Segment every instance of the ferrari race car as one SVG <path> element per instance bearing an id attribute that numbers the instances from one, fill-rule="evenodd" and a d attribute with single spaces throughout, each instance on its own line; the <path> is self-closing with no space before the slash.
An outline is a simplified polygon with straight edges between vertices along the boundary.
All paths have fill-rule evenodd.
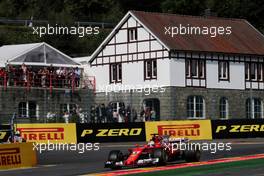
<path id="1" fill-rule="evenodd" d="M 175 150 L 175 146 L 180 143 L 183 144 L 189 144 L 190 141 L 186 138 L 172 139 L 168 136 L 161 136 L 156 134 L 152 134 L 152 138 L 147 144 L 142 146 L 136 145 L 136 147 L 128 150 L 128 154 L 124 154 L 119 150 L 111 150 L 108 156 L 108 160 L 104 163 L 106 168 L 116 169 L 120 169 L 123 167 L 135 167 L 153 165 L 165 165 L 169 162 L 172 162 L 178 160 L 184 160 L 187 162 L 198 162 L 200 159 L 201 153 L 199 149 L 187 149 L 183 150 L 176 148 Z"/>

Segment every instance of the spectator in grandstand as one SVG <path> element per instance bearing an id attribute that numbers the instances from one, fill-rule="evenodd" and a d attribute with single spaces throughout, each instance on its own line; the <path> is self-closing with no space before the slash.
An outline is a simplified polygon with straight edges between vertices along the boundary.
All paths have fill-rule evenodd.
<path id="1" fill-rule="evenodd" d="M 56 71 L 57 81 L 57 85 L 58 87 L 62 87 L 62 86 L 63 78 L 62 80 L 63 74 L 63 70 L 60 66 Z"/>
<path id="2" fill-rule="evenodd" d="M 38 74 L 37 78 L 38 76 L 38 81 L 40 84 L 40 86 L 45 87 L 45 79 L 46 78 L 42 77 L 43 71 L 43 69 L 41 69 L 39 70 L 37 76 Z"/>
<path id="3" fill-rule="evenodd" d="M 78 108 L 77 114 L 79 118 L 79 122 L 82 123 L 87 123 L 87 118 L 86 120 L 85 115 L 83 111 L 82 112 L 82 108 Z"/>
<path id="4" fill-rule="evenodd" d="M 12 86 L 15 85 L 15 78 L 14 80 L 15 76 L 15 71 L 16 73 L 15 67 L 13 67 L 13 66 L 8 64 L 6 67 L 6 71 L 8 75 L 8 80 L 7 84 L 8 86 Z"/>
<path id="5" fill-rule="evenodd" d="M 137 112 L 135 108 L 132 108 L 131 117 L 132 115 L 132 120 L 133 122 L 137 121 Z"/>
<path id="6" fill-rule="evenodd" d="M 101 105 L 97 106 L 96 110 L 97 122 L 98 123 L 103 123 L 105 121 L 106 115 L 106 109 L 104 104 L 99 104 Z"/>
<path id="7" fill-rule="evenodd" d="M 96 108 L 96 111 L 97 123 L 101 123 L 101 121 L 102 113 L 101 108 L 99 104 Z"/>
<path id="8" fill-rule="evenodd" d="M 143 123 L 144 122 L 146 121 L 145 115 L 145 111 L 143 107 L 141 107 L 140 116 L 140 117 Z"/>
<path id="9" fill-rule="evenodd" d="M 52 112 L 49 111 L 47 114 L 47 122 L 56 122 L 56 114 Z"/>
<path id="10" fill-rule="evenodd" d="M 117 111 L 113 111 L 113 120 L 114 122 L 118 122 L 119 116 L 119 115 Z"/>
<path id="11" fill-rule="evenodd" d="M 52 75 L 55 71 L 55 70 L 52 64 L 46 69 L 50 72 L 48 73 L 52 73 Z"/>
<path id="12" fill-rule="evenodd" d="M 48 85 L 49 85 L 52 86 L 50 85 L 54 86 L 55 80 L 54 82 L 55 76 L 55 70 L 52 64 L 47 68 L 48 72 L 47 77 L 47 81 Z"/>
<path id="13" fill-rule="evenodd" d="M 30 65 L 27 70 L 27 76 L 28 82 L 28 86 L 30 86 L 34 85 L 34 79 L 35 73 Z"/>
<path id="14" fill-rule="evenodd" d="M 68 77 L 68 71 L 66 67 L 64 67 L 62 73 L 62 87 L 67 86 L 68 86 L 68 79 L 67 81 Z"/>
<path id="15" fill-rule="evenodd" d="M 131 109 L 130 105 L 128 105 L 125 111 L 125 122 L 131 122 Z"/>
<path id="16" fill-rule="evenodd" d="M 101 120 L 104 124 L 107 120 L 107 110 L 105 106 L 105 104 L 101 104 L 102 116 L 102 120 Z"/>
<path id="17" fill-rule="evenodd" d="M 74 68 L 69 68 L 68 71 L 67 77 L 66 78 L 68 87 L 72 87 L 74 83 Z"/>
<path id="18" fill-rule="evenodd" d="M 90 115 L 90 119 L 91 123 L 95 123 L 97 119 L 96 118 L 96 111 L 95 106 L 91 106 Z"/>
<path id="19" fill-rule="evenodd" d="M 52 85 L 54 87 L 71 87 L 73 86 L 80 87 L 81 69 L 77 67 L 75 68 L 63 68 L 61 67 L 56 70 L 56 68 L 51 65 L 48 67 L 43 67 L 43 68 L 27 66 L 24 63 L 16 68 L 14 65 L 7 64 L 5 68 L 1 68 L 0 71 L 0 84 L 3 85 L 5 84 L 9 86 L 29 86 L 44 87 L 48 87 Z M 4 84 L 4 80 L 6 81 Z"/>
<path id="20" fill-rule="evenodd" d="M 28 74 L 27 76 L 28 70 L 27 66 L 23 63 L 21 66 L 22 76 L 23 85 L 26 86 L 27 85 L 28 77 L 27 78 Z"/>
<path id="21" fill-rule="evenodd" d="M 47 68 L 48 67 L 44 67 L 44 69 L 40 72 L 41 76 L 41 83 L 42 87 L 48 87 L 46 86 L 50 84 L 47 82 L 47 78 L 49 74 L 49 72 Z"/>
<path id="22" fill-rule="evenodd" d="M 149 116 L 151 116 L 150 120 L 153 121 L 157 120 L 156 119 L 156 111 L 153 109 L 155 108 L 151 109 L 151 113 L 150 111 L 151 115 Z"/>
<path id="23" fill-rule="evenodd" d="M 68 112 L 66 111 L 65 110 L 63 117 L 65 123 L 69 123 L 69 118 L 70 116 Z"/>
<path id="24" fill-rule="evenodd" d="M 77 108 L 78 110 L 78 105 L 75 106 L 77 107 L 73 107 L 73 108 L 70 112 L 70 122 L 73 123 L 79 123 L 80 121 L 79 116 L 77 112 L 78 111 Z"/>
<path id="25" fill-rule="evenodd" d="M 0 85 L 4 85 L 5 83 L 4 82 L 6 73 L 4 69 L 5 68 L 0 68 Z"/>
<path id="26" fill-rule="evenodd" d="M 113 122 L 113 108 L 111 104 L 109 104 L 106 109 L 106 110 L 107 121 L 105 122 Z"/>
<path id="27" fill-rule="evenodd" d="M 126 111 L 125 106 L 121 106 L 119 109 L 119 115 L 118 122 L 120 122 L 120 123 L 125 121 L 125 119 Z"/>
<path id="28" fill-rule="evenodd" d="M 145 110 L 145 120 L 147 121 L 151 120 L 151 112 L 150 107 L 146 107 Z"/>
<path id="29" fill-rule="evenodd" d="M 74 72 L 75 86 L 78 87 L 79 87 L 81 74 L 81 71 L 77 66 L 74 71 Z"/>

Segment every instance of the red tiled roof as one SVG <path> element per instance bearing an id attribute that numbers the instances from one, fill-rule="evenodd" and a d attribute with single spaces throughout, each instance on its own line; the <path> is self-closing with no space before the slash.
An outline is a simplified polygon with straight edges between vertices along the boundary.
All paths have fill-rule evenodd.
<path id="1" fill-rule="evenodd" d="M 171 50 L 188 51 L 202 51 L 211 52 L 234 53 L 243 54 L 264 55 L 264 36 L 251 25 L 250 23 L 243 19 L 234 19 L 211 17 L 202 17 L 188 16 L 172 14 L 158 13 L 135 11 L 130 12 L 139 20 L 157 37 Z M 229 35 L 219 35 L 216 37 L 210 37 L 210 35 L 175 35 L 172 37 L 169 35 L 165 35 L 165 27 L 171 26 L 172 27 L 174 26 L 179 27 L 180 23 L 183 27 L 184 26 L 215 27 L 221 26 L 226 27 L 230 26 L 232 33 Z"/>

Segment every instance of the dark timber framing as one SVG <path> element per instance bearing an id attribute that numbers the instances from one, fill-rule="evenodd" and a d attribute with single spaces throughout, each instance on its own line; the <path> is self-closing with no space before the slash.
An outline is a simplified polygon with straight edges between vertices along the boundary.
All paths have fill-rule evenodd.
<path id="1" fill-rule="evenodd" d="M 144 40 L 138 40 L 129 41 L 128 30 L 131 29 L 136 29 L 137 33 L 139 28 L 143 28 L 144 27 L 137 22 L 139 21 L 136 21 L 136 27 L 128 27 L 128 24 L 126 20 L 122 25 L 122 26 L 126 26 L 115 31 L 115 35 L 111 37 L 112 38 L 108 41 L 108 44 L 104 45 L 93 61 L 91 62 L 91 66 L 101 66 L 120 62 L 123 63 L 136 62 L 148 60 L 169 58 L 169 54 L 168 51 L 162 44 L 162 49 L 154 50 L 152 50 L 152 42 L 157 40 L 148 31 L 148 39 Z M 125 42 L 117 42 L 116 39 L 116 33 L 120 30 L 127 30 L 127 41 Z M 106 55 L 103 51 L 106 46 L 114 46 L 114 54 L 108 55 Z M 145 42 L 149 44 L 149 48 L 145 51 L 143 51 L 139 52 L 139 43 L 143 43 Z M 118 54 L 117 53 L 117 46 L 119 45 L 126 45 L 126 53 Z M 136 52 L 130 52 L 129 49 L 129 44 L 135 44 L 136 48 Z M 117 57 L 121 57 L 121 61 L 117 61 Z M 109 43 L 112 39 L 114 39 L 114 43 Z M 102 59 L 101 63 L 98 59 Z M 139 57 L 140 54 L 143 57 Z M 114 62 L 112 59 L 110 58 L 114 58 Z M 100 52 L 102 54 L 99 56 Z M 149 55 L 149 57 L 146 56 Z"/>

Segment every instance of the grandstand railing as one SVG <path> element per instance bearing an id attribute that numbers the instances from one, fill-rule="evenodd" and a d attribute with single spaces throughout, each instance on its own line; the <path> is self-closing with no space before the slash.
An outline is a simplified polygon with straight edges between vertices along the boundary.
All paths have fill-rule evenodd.
<path id="1" fill-rule="evenodd" d="M 95 93 L 96 87 L 96 81 L 94 76 L 85 76 L 73 74 L 64 76 L 55 74 L 36 74 L 28 73 L 25 75 L 15 75 L 10 78 L 7 73 L 2 73 L 0 76 L 0 86 L 3 86 L 5 91 L 8 87 L 23 87 L 29 90 L 32 88 L 44 88 L 49 89 L 50 93 L 54 89 L 72 89 L 73 92 L 77 89 L 92 89 Z"/>

